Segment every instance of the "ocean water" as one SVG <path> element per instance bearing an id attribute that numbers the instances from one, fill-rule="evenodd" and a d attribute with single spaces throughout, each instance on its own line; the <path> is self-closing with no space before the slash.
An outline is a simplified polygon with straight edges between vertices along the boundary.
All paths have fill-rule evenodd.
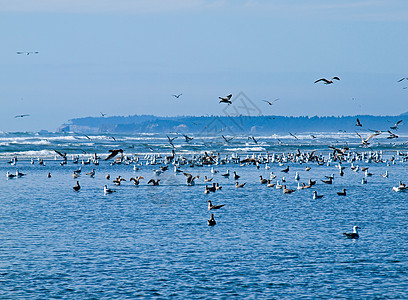
<path id="1" fill-rule="evenodd" d="M 201 176 L 194 186 L 186 186 L 186 176 L 174 173 L 172 164 L 161 176 L 153 173 L 164 164 L 146 165 L 156 153 L 162 157 L 169 155 L 172 148 L 167 142 L 167 137 L 159 135 L 108 136 L 46 135 L 19 133 L 0 136 L 0 242 L 0 299 L 132 299 L 136 298 L 183 299 L 272 299 L 285 298 L 408 299 L 408 192 L 395 192 L 391 189 L 401 181 L 408 183 L 408 164 L 399 153 L 408 153 L 403 138 L 396 144 L 379 139 L 372 149 L 357 148 L 359 141 L 346 135 L 328 134 L 315 140 L 305 135 L 296 140 L 288 136 L 261 137 L 257 145 L 244 137 L 237 137 L 228 144 L 216 137 L 197 137 L 188 144 L 180 137 L 174 141 L 176 154 L 190 159 L 206 150 L 220 153 L 221 157 L 237 154 L 242 159 L 248 156 L 286 153 L 315 151 L 328 159 L 331 152 L 327 145 L 349 145 L 352 152 L 382 151 L 384 162 L 375 163 L 364 160 L 352 162 L 360 167 L 368 167 L 373 176 L 367 177 L 368 184 L 361 184 L 364 173 L 351 171 L 351 162 L 343 162 L 345 176 L 340 176 L 336 161 L 320 166 L 313 162 L 289 163 L 268 162 L 269 167 L 229 163 L 211 166 L 191 167 L 188 163 L 179 167 L 182 171 Z M 318 183 L 310 189 L 298 190 L 291 194 L 283 194 L 281 189 L 269 188 L 259 183 L 259 175 L 269 179 L 270 171 L 277 175 L 276 181 L 285 177 L 287 186 L 296 190 L 295 172 L 299 173 L 301 182 L 307 183 L 310 177 Z M 100 160 L 98 166 L 80 164 L 95 152 L 104 159 L 110 149 L 122 148 L 127 156 L 140 159 L 137 163 L 111 165 L 111 161 Z M 211 177 L 222 186 L 222 190 L 204 195 L 204 176 Z M 234 179 L 220 176 L 228 170 L 238 172 L 240 183 L 247 182 L 244 188 L 236 190 Z M 361 227 L 359 240 L 346 239 L 341 233 L 351 231 L 353 226 Z M 207 200 L 226 205 L 218 210 L 207 211 Z M 63 166 L 55 150 L 68 153 L 68 163 Z M 6 172 L 15 173 L 17 169 L 26 175 L 20 178 L 6 179 Z M 127 180 L 116 187 L 111 180 L 119 175 Z M 139 186 L 135 186 L 129 179 L 136 176 L 144 176 Z M 320 181 L 331 174 L 335 176 L 332 186 Z M 212 212 L 217 223 L 212 228 L 206 224 Z M 159 186 L 146 185 L 150 178 L 161 179 Z M 105 184 L 117 192 L 105 195 L 102 189 Z M 73 179 L 72 173 L 81 166 L 82 170 L 80 178 Z M 312 200 L 313 190 L 325 196 L 320 199 Z M 78 193 L 72 189 L 77 179 L 82 187 Z M 336 195 L 342 188 L 347 188 L 347 196 Z M 85 174 L 94 168 L 96 173 L 93 179 Z M 79 164 L 72 163 L 72 157 L 79 155 Z M 14 157 L 19 158 L 15 166 L 8 162 Z M 38 165 L 38 158 L 44 158 L 45 166 Z M 287 166 L 291 167 L 289 173 L 280 172 Z M 212 175 L 211 167 L 220 172 Z M 381 177 L 387 169 L 389 177 Z M 389 162 L 393 156 L 396 164 Z"/>

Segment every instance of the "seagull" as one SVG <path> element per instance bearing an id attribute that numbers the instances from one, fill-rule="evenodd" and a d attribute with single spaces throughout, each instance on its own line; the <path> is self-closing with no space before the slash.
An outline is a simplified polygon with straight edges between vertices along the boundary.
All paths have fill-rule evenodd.
<path id="1" fill-rule="evenodd" d="M 220 97 L 218 98 L 222 100 L 219 101 L 219 103 L 223 103 L 232 104 L 232 102 L 230 100 L 232 96 L 232 94 L 230 94 L 225 97 Z"/>
<path id="2" fill-rule="evenodd" d="M 199 178 L 199 175 L 193 177 L 191 174 L 187 173 L 182 173 L 186 176 L 187 184 L 188 186 L 192 186 L 196 184 L 195 183 L 194 180 Z"/>
<path id="3" fill-rule="evenodd" d="M 110 159 L 111 158 L 115 157 L 118 153 L 122 153 L 123 155 L 123 150 L 121 149 L 116 149 L 112 150 L 109 150 L 109 152 L 112 152 L 107 156 L 109 157 L 105 158 L 105 161 Z"/>
<path id="4" fill-rule="evenodd" d="M 159 186 L 159 183 L 160 179 L 156 180 L 152 179 L 150 179 L 148 183 L 148 184 L 152 183 L 154 187 L 155 186 Z"/>
<path id="5" fill-rule="evenodd" d="M 240 183 L 236 182 L 235 187 L 238 188 L 243 188 L 244 187 L 246 183 L 238 184 Z"/>
<path id="6" fill-rule="evenodd" d="M 79 191 L 81 187 L 78 180 L 77 182 L 76 180 L 76 184 L 77 185 L 73 186 L 73 188 L 75 191 Z"/>
<path id="7" fill-rule="evenodd" d="M 182 134 L 185 138 L 185 139 L 188 144 L 191 140 L 195 139 L 184 134 Z"/>
<path id="8" fill-rule="evenodd" d="M 22 177 L 26 175 L 27 174 L 22 173 L 21 174 L 17 168 L 16 173 L 16 177 Z"/>
<path id="9" fill-rule="evenodd" d="M 359 235 L 357 229 L 361 229 L 361 228 L 357 226 L 353 226 L 353 232 L 351 233 L 343 233 L 343 234 L 346 238 L 353 239 L 358 239 L 359 237 Z"/>
<path id="10" fill-rule="evenodd" d="M 357 118 L 355 126 L 363 127 L 362 126 L 362 125 L 359 119 Z"/>
<path id="11" fill-rule="evenodd" d="M 274 105 L 272 104 L 279 100 L 279 98 L 276 99 L 272 101 L 262 100 L 263 101 L 269 104 L 270 105 Z"/>
<path id="12" fill-rule="evenodd" d="M 216 220 L 215 222 L 214 216 L 212 213 L 211 216 L 209 220 L 207 222 L 208 226 L 212 226 L 216 225 Z"/>
<path id="13" fill-rule="evenodd" d="M 105 114 L 101 112 L 100 113 L 103 118 L 106 114 L 105 112 Z"/>
<path id="14" fill-rule="evenodd" d="M 323 197 L 325 195 L 318 195 L 316 191 L 314 191 L 313 194 L 313 199 L 319 199 Z"/>
<path id="15" fill-rule="evenodd" d="M 327 78 L 322 78 L 315 81 L 314 83 L 316 83 L 322 81 L 325 83 L 323 84 L 332 84 L 333 82 L 333 80 L 340 80 L 340 78 L 336 76 L 337 77 L 333 77 L 331 80 L 325 79 Z"/>
<path id="16" fill-rule="evenodd" d="M 393 125 L 395 126 L 390 127 L 390 129 L 397 130 L 398 130 L 398 125 L 404 120 L 400 120 L 398 121 Z"/>
<path id="17" fill-rule="evenodd" d="M 29 52 L 22 51 L 19 51 L 15 52 L 19 55 L 24 54 L 24 55 L 37 54 L 40 52 L 38 51 L 27 51 Z"/>
<path id="18" fill-rule="evenodd" d="M 376 132 L 371 135 L 364 140 L 358 132 L 355 133 L 360 137 L 360 138 L 362 142 L 361 142 L 363 146 L 367 146 L 371 143 L 367 142 L 372 138 L 376 136 L 381 134 L 381 132 Z"/>
<path id="19" fill-rule="evenodd" d="M 88 175 L 93 178 L 95 174 L 95 169 L 91 169 L 93 170 L 85 174 Z"/>
<path id="20" fill-rule="evenodd" d="M 15 118 L 22 118 L 27 116 L 31 116 L 28 114 L 20 114 L 22 115 L 17 115 L 13 117 Z"/>
<path id="21" fill-rule="evenodd" d="M 228 138 L 223 135 L 222 134 L 222 138 L 227 142 L 225 143 L 229 143 L 234 137 L 230 138 Z"/>
<path id="22" fill-rule="evenodd" d="M 398 80 L 398 82 L 400 82 L 404 80 L 408 80 L 408 77 L 405 77 Z"/>
<path id="23" fill-rule="evenodd" d="M 131 177 L 133 178 L 130 178 L 130 181 L 134 181 L 135 186 L 136 185 L 139 185 L 141 179 L 145 179 L 144 178 L 143 176 L 139 176 L 135 178 Z"/>
<path id="24" fill-rule="evenodd" d="M 344 190 L 342 192 L 338 192 L 336 193 L 340 196 L 346 196 L 346 189 L 342 189 Z"/>
<path id="25" fill-rule="evenodd" d="M 219 209 L 223 207 L 224 205 L 225 207 L 225 204 L 219 205 L 213 205 L 211 201 L 211 200 L 206 201 L 208 202 L 208 210 L 217 209 Z"/>
<path id="26" fill-rule="evenodd" d="M 117 191 L 115 190 L 109 189 L 106 184 L 105 186 L 104 184 L 104 194 L 111 194 L 115 192 Z"/>
<path id="27" fill-rule="evenodd" d="M 297 140 L 298 140 L 298 137 L 294 134 L 293 134 L 290 132 L 288 133 L 292 136 Z"/>
<path id="28" fill-rule="evenodd" d="M 174 94 L 172 96 L 178 99 L 179 98 L 181 98 L 179 97 L 183 95 L 181 92 L 180 94 L 176 94 L 178 95 Z"/>
<path id="29" fill-rule="evenodd" d="M 12 174 L 7 171 L 6 176 L 8 179 L 11 178 L 9 179 L 14 178 L 16 177 L 16 175 Z"/>
<path id="30" fill-rule="evenodd" d="M 237 175 L 235 171 L 233 171 L 233 176 L 234 180 L 238 180 L 240 177 L 238 174 Z"/>
<path id="31" fill-rule="evenodd" d="M 254 136 L 250 136 L 249 138 L 248 136 L 248 140 L 253 140 L 255 144 L 258 144 L 259 139 L 257 140 Z"/>

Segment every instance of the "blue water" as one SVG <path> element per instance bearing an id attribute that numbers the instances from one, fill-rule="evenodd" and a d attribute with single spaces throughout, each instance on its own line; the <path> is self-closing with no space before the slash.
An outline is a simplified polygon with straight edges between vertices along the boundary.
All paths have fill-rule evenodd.
<path id="1" fill-rule="evenodd" d="M 345 175 L 341 178 L 334 162 L 330 165 L 288 163 L 291 171 L 287 174 L 280 172 L 285 166 L 269 162 L 270 168 L 231 164 L 213 166 L 221 172 L 214 175 L 210 173 L 211 166 L 198 167 L 180 166 L 181 170 L 200 176 L 195 186 L 187 186 L 185 176 L 174 174 L 172 165 L 160 177 L 152 173 L 162 165 L 143 165 L 139 171 L 133 171 L 133 165 L 113 165 L 101 160 L 99 166 L 75 164 L 69 159 L 67 165 L 60 166 L 60 159 L 54 160 L 53 149 L 61 149 L 70 154 L 77 153 L 59 140 L 51 145 L 11 144 L 3 153 L 0 163 L 0 222 L 0 299 L 132 299 L 137 298 L 186 299 L 301 298 L 408 299 L 408 193 L 391 191 L 401 181 L 408 183 L 407 163 L 396 159 L 396 164 L 353 162 L 360 166 L 368 166 L 373 175 L 364 186 L 360 183 L 365 173 L 351 171 L 349 163 L 343 162 Z M 272 170 L 281 179 L 283 175 L 289 188 L 296 189 L 295 172 L 299 172 L 302 183 L 311 178 L 318 181 L 315 187 L 285 195 L 278 189 L 259 184 L 259 174 L 267 178 Z M 223 186 L 222 191 L 204 195 L 204 174 Z M 213 227 L 206 226 L 210 213 L 207 208 L 208 198 L 215 204 L 226 204 L 222 209 L 213 211 L 217 224 Z M 241 175 L 239 182 L 248 182 L 243 189 L 236 189 L 234 179 L 219 176 L 228 169 Z M 353 226 L 361 227 L 359 240 L 350 240 L 343 237 L 342 232 L 350 232 Z M 129 155 L 142 150 L 147 140 L 131 140 L 132 145 Z M 5 173 L 17 170 L 26 174 L 23 178 L 6 179 Z M 95 150 L 105 156 L 109 147 L 116 145 L 111 141 Z M 146 185 L 149 178 L 161 178 L 161 185 L 157 187 Z M 320 180 L 335 173 L 334 185 L 325 185 Z M 145 179 L 135 187 L 128 178 L 142 175 Z M 120 175 L 127 180 L 119 186 L 112 184 L 112 178 Z M 197 146 L 181 146 L 178 151 L 188 149 L 186 156 L 190 157 Z M 14 156 L 22 157 L 14 167 L 6 162 Z M 82 166 L 82 175 L 74 181 L 72 172 Z M 46 166 L 39 166 L 35 155 L 45 157 Z M 313 190 L 325 195 L 322 199 L 312 200 Z M 280 152 L 291 151 L 300 145 L 288 144 Z M 117 191 L 104 196 L 103 184 Z M 164 143 L 161 137 L 153 137 L 149 145 Z M 83 188 L 77 193 L 72 188 L 77 179 Z M 278 153 L 279 145 L 261 145 Z M 93 168 L 97 170 L 94 178 L 84 175 Z M 337 193 L 347 187 L 347 196 L 341 198 Z M 328 156 L 327 146 L 321 144 L 322 154 Z M 311 142 L 305 141 L 304 149 L 309 150 Z M 144 163 L 145 153 L 136 156 Z M 30 163 L 29 156 L 35 157 L 35 165 Z M 379 175 L 389 171 L 388 179 Z M 77 141 L 73 140 L 70 146 L 73 150 Z M 388 158 L 397 152 L 389 150 Z M 105 179 L 106 173 L 111 175 L 111 180 Z M 368 149 L 355 148 L 359 153 Z M 163 145 L 163 153 L 170 153 Z M 313 169 L 305 171 L 306 164 Z M 46 178 L 49 171 L 53 177 Z"/>

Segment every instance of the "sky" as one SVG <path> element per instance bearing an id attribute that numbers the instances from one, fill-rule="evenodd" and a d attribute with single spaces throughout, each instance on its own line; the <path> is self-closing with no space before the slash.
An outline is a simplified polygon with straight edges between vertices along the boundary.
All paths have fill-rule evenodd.
<path id="1" fill-rule="evenodd" d="M 301 116 L 334 116 L 363 114 L 382 115 L 397 115 L 408 111 L 408 80 L 397 82 L 401 78 L 408 77 L 408 40 L 405 35 L 408 25 L 408 6 L 406 0 L 344 0 L 340 1 L 300 0 L 77 0 L 0 0 L 0 132 L 54 130 L 70 119 L 89 116 L 99 116 L 102 111 L 106 116 L 144 114 L 165 116 L 188 115 L 224 115 L 225 104 L 218 104 L 218 96 L 245 94 L 266 115 Z M 322 77 L 329 79 L 337 75 L 341 80 L 329 85 L 313 82 Z M 16 51 L 39 51 L 38 54 L 18 55 Z M 279 100 L 270 105 L 261 100 Z M 177 100 L 172 94 L 184 94 Z M 30 114 L 22 118 L 14 118 L 22 114 Z"/>

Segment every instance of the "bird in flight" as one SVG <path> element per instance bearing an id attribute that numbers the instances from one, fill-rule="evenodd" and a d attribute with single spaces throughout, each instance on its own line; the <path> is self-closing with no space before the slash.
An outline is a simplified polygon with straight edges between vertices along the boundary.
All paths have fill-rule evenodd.
<path id="1" fill-rule="evenodd" d="M 31 51 L 27 52 L 23 51 L 17 51 L 16 53 L 19 55 L 25 54 L 23 55 L 37 54 L 40 52 L 38 51 Z"/>
<path id="2" fill-rule="evenodd" d="M 292 136 L 297 140 L 298 140 L 298 137 L 294 134 L 293 134 L 290 132 L 288 133 Z"/>
<path id="3" fill-rule="evenodd" d="M 229 100 L 232 98 L 232 94 L 230 94 L 225 97 L 219 97 L 219 99 L 222 99 L 218 102 L 221 103 L 226 103 L 231 104 L 233 103 Z"/>
<path id="4" fill-rule="evenodd" d="M 110 159 L 114 157 L 119 153 L 122 153 L 123 155 L 123 150 L 121 149 L 115 149 L 113 150 L 109 150 L 110 153 L 106 159 L 105 157 L 105 161 Z"/>
<path id="5" fill-rule="evenodd" d="M 323 84 L 332 84 L 333 82 L 333 80 L 340 80 L 340 78 L 336 76 L 334 77 L 330 80 L 326 79 L 327 78 L 322 78 L 315 81 L 314 83 L 316 83 L 322 81 L 325 83 Z"/>
<path id="6" fill-rule="evenodd" d="M 181 92 L 180 94 L 176 94 L 178 95 L 174 94 L 172 96 L 178 99 L 179 98 L 183 95 Z"/>
<path id="7" fill-rule="evenodd" d="M 361 135 L 356 131 L 356 134 L 360 137 L 362 145 L 365 146 L 367 146 L 371 143 L 367 142 L 372 138 L 376 136 L 381 134 L 381 132 L 376 132 L 372 134 L 368 137 L 365 139 L 363 139 Z"/>
<path id="8" fill-rule="evenodd" d="M 393 125 L 395 126 L 390 127 L 390 129 L 397 130 L 398 130 L 398 125 L 404 120 L 400 120 L 398 121 Z"/>
<path id="9" fill-rule="evenodd" d="M 226 141 L 224 142 L 228 143 L 235 137 L 229 138 L 228 138 L 223 135 L 222 134 L 222 138 Z"/>
<path id="10" fill-rule="evenodd" d="M 274 105 L 272 104 L 279 100 L 279 98 L 276 99 L 272 101 L 262 100 L 263 101 L 269 104 L 270 105 Z"/>
<path id="11" fill-rule="evenodd" d="M 107 113 L 104 113 L 100 112 L 100 113 L 103 118 L 106 114 Z"/>
<path id="12" fill-rule="evenodd" d="M 403 77 L 405 78 L 401 78 L 401 79 L 397 81 L 400 82 L 404 80 L 408 80 L 408 77 Z"/>
<path id="13" fill-rule="evenodd" d="M 252 140 L 255 144 L 258 144 L 259 139 L 257 139 L 253 136 L 249 136 L 248 139 L 248 140 Z"/>
<path id="14" fill-rule="evenodd" d="M 363 127 L 362 126 L 362 125 L 359 119 L 357 118 L 355 126 Z"/>
<path id="15" fill-rule="evenodd" d="M 15 118 L 22 118 L 27 116 L 31 116 L 28 114 L 23 114 L 21 115 L 17 115 L 13 117 Z"/>

